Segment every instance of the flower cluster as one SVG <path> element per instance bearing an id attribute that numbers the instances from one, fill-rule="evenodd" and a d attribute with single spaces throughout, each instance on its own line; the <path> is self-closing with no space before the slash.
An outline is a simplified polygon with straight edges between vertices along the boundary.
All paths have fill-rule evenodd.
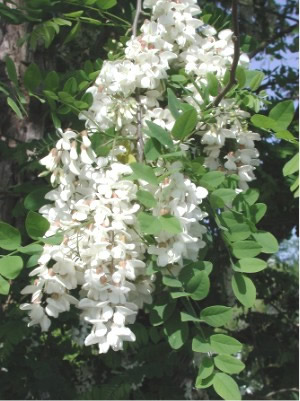
<path id="1" fill-rule="evenodd" d="M 42 207 L 40 213 L 51 223 L 46 237 L 62 233 L 65 237 L 60 245 L 45 245 L 37 268 L 30 274 L 38 277 L 33 284 L 25 287 L 22 293 L 32 295 L 32 303 L 22 304 L 21 309 L 29 310 L 30 324 L 40 324 L 42 330 L 49 330 L 50 318 L 70 309 L 72 303 L 81 310 L 81 317 L 93 327 L 85 340 L 85 345 L 98 344 L 100 354 L 110 349 L 121 350 L 124 341 L 135 341 L 135 336 L 127 325 L 134 323 L 138 310 L 146 303 L 150 303 L 154 284 L 145 269 L 149 254 L 155 259 L 158 266 L 172 268 L 176 276 L 186 258 L 196 262 L 199 251 L 205 244 L 202 237 L 206 230 L 199 222 L 207 216 L 199 206 L 208 193 L 206 189 L 196 186 L 183 172 L 183 166 L 177 162 L 170 164 L 160 159 L 158 163 L 165 177 L 157 186 L 141 179 L 132 179 L 130 165 L 121 162 L 126 148 L 117 144 L 106 157 L 97 157 L 91 145 L 91 135 L 99 135 L 111 128 L 115 129 L 120 137 L 129 139 L 132 157 L 137 154 L 137 138 L 140 126 L 146 136 L 147 121 L 151 121 L 170 132 L 176 120 L 162 102 L 169 69 L 183 69 L 195 84 L 187 84 L 184 100 L 194 106 L 198 112 L 200 121 L 204 100 L 197 88 L 207 85 L 207 72 L 213 73 L 220 79 L 232 62 L 233 51 L 232 32 L 227 29 L 219 32 L 196 17 L 201 12 L 195 0 L 144 0 L 144 7 L 153 9 L 151 19 L 143 22 L 140 35 L 129 40 L 122 60 L 104 62 L 102 69 L 94 85 L 87 91 L 93 95 L 93 102 L 88 111 L 81 113 L 80 118 L 86 120 L 86 130 L 79 133 L 67 129 L 50 153 L 41 162 L 51 173 L 51 183 L 55 188 L 45 196 L 51 203 Z M 248 115 L 237 107 L 233 101 L 225 99 L 212 111 L 213 122 L 196 125 L 206 156 L 204 165 L 210 169 L 226 169 L 228 173 L 239 173 L 241 189 L 254 178 L 253 170 L 259 162 L 254 143 L 260 136 L 249 131 L 245 122 Z M 181 231 L 175 233 L 162 229 L 153 239 L 150 245 L 143 240 L 143 233 L 139 232 L 138 215 L 143 209 L 137 194 L 139 189 L 150 192 L 157 203 L 146 211 L 154 217 L 167 216 L 177 219 Z M 234 147 L 228 149 L 227 138 L 233 139 Z M 247 63 L 247 57 L 243 56 L 240 63 Z M 182 149 L 188 149 L 188 145 L 181 144 Z"/>
<path id="2" fill-rule="evenodd" d="M 72 303 L 82 311 L 81 317 L 92 326 L 92 330 L 85 340 L 86 345 L 98 344 L 100 353 L 107 352 L 110 347 L 115 350 L 122 349 L 123 341 L 135 341 L 135 335 L 126 324 L 134 323 L 138 309 L 143 307 L 144 302 L 151 303 L 152 299 L 153 284 L 150 276 L 146 274 L 146 266 L 145 261 L 147 253 L 158 255 L 158 265 L 165 266 L 170 263 L 180 263 L 189 252 L 195 260 L 198 250 L 203 244 L 200 238 L 205 229 L 196 223 L 204 217 L 197 206 L 207 194 L 205 188 L 198 188 L 178 172 L 173 172 L 168 179 L 156 187 L 140 180 L 135 183 L 127 178 L 132 172 L 131 166 L 120 163 L 113 154 L 105 158 L 96 156 L 91 147 L 91 143 L 85 130 L 79 134 L 69 130 L 61 133 L 62 137 L 48 155 L 40 162 L 52 172 L 51 181 L 57 186 L 45 196 L 51 203 L 42 207 L 39 212 L 51 223 L 46 237 L 61 233 L 65 236 L 60 245 L 45 245 L 37 267 L 29 275 L 38 277 L 33 284 L 25 287 L 21 294 L 32 294 L 32 302 L 21 305 L 21 309 L 29 311 L 30 321 L 29 325 L 39 324 L 44 331 L 48 330 L 50 323 L 49 317 L 57 318 L 59 314 L 69 310 Z M 137 213 L 141 207 L 137 201 L 137 192 L 139 186 L 155 194 L 158 200 L 158 206 L 152 210 L 153 215 L 160 214 L 169 207 L 168 213 L 178 217 L 182 227 L 182 235 L 161 235 L 156 238 L 156 245 L 147 248 L 137 230 Z M 172 171 L 181 167 L 172 165 Z"/>

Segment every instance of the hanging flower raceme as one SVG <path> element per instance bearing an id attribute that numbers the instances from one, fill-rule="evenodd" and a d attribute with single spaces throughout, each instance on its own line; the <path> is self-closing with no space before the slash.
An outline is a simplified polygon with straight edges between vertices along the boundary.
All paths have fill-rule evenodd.
<path id="1" fill-rule="evenodd" d="M 156 176 L 163 177 L 156 185 L 140 177 L 134 177 L 134 172 L 124 155 L 129 152 L 134 161 L 137 156 L 139 130 L 147 137 L 147 123 L 151 122 L 170 133 L 176 120 L 169 109 L 164 106 L 165 84 L 170 69 L 182 69 L 195 83 L 187 85 L 184 101 L 193 105 L 199 114 L 198 130 L 206 157 L 203 165 L 213 170 L 222 169 L 239 175 L 241 188 L 246 188 L 248 182 L 255 178 L 253 172 L 259 161 L 254 142 L 260 139 L 258 135 L 248 130 L 245 120 L 248 116 L 230 100 L 224 100 L 213 111 L 213 122 L 201 123 L 203 97 L 197 88 L 207 85 L 207 72 L 213 73 L 218 78 L 222 78 L 232 61 L 233 51 L 232 32 L 227 29 L 218 33 L 197 17 L 201 12 L 195 0 L 144 0 L 144 7 L 152 9 L 151 19 L 143 21 L 140 36 L 131 38 L 126 44 L 124 60 L 105 61 L 95 84 L 87 91 L 94 97 L 91 107 L 79 116 L 86 121 L 86 131 L 79 133 L 70 130 L 60 131 L 61 138 L 50 152 L 41 162 L 51 173 L 50 181 L 54 187 L 46 196 L 50 203 L 41 208 L 40 213 L 51 223 L 46 238 L 61 232 L 65 237 L 60 245 L 45 245 L 37 268 L 29 275 L 37 277 L 32 284 L 24 288 L 22 294 L 32 294 L 31 303 L 22 304 L 21 309 L 29 311 L 30 325 L 39 324 L 44 331 L 49 329 L 51 317 L 56 318 L 73 305 L 78 308 L 84 321 L 91 325 L 91 331 L 85 340 L 85 345 L 98 344 L 100 353 L 122 349 L 123 341 L 135 341 L 135 336 L 128 326 L 135 321 L 138 311 L 146 303 L 151 303 L 154 284 L 146 269 L 147 262 L 151 257 L 159 267 L 171 269 L 176 276 L 182 267 L 184 259 L 196 261 L 200 249 L 206 245 L 202 238 L 207 229 L 200 222 L 208 215 L 200 209 L 201 202 L 209 194 L 205 188 L 197 187 L 186 174 L 182 162 L 169 163 L 160 158 L 157 163 L 162 172 L 155 172 Z M 160 232 L 153 234 L 151 244 L 147 243 L 139 229 L 139 215 L 145 212 L 155 218 L 175 219 L 177 229 L 173 232 L 162 227 Z M 98 157 L 92 148 L 91 135 L 96 136 L 114 127 L 120 142 L 115 144 L 106 157 Z M 140 190 L 149 192 L 155 201 L 153 206 L 146 208 L 137 195 Z M 234 146 L 224 157 L 219 157 L 227 138 L 233 139 Z M 189 142 L 178 146 L 183 151 L 189 150 Z M 179 142 L 173 138 L 172 143 L 177 147 Z M 247 60 L 245 56 L 240 61 L 245 64 Z"/>

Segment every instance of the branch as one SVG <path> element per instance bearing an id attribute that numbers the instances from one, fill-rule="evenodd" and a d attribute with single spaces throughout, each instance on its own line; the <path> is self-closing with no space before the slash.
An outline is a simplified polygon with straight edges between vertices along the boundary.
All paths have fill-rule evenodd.
<path id="1" fill-rule="evenodd" d="M 279 393 L 289 392 L 291 391 L 295 392 L 299 392 L 299 388 L 287 388 L 285 389 L 281 389 L 274 391 L 271 392 L 264 396 L 264 398 L 269 398 Z"/>
<path id="2" fill-rule="evenodd" d="M 142 0 L 137 0 L 136 12 L 132 28 L 133 36 L 135 36 L 136 38 L 137 34 L 138 22 L 139 22 L 140 16 L 142 12 Z"/>
<path id="3" fill-rule="evenodd" d="M 271 44 L 277 40 L 290 33 L 295 29 L 298 28 L 298 24 L 293 24 L 295 25 L 290 25 L 281 31 L 277 33 L 267 40 L 261 43 L 254 51 L 250 53 L 249 57 L 251 58 L 253 57 L 260 52 L 264 51 L 266 47 L 270 44 Z"/>
<path id="4" fill-rule="evenodd" d="M 234 45 L 234 54 L 232 64 L 230 70 L 230 76 L 229 81 L 225 87 L 218 95 L 214 100 L 212 106 L 218 106 L 221 101 L 230 90 L 236 83 L 236 71 L 238 64 L 240 56 L 240 42 L 239 31 L 238 8 L 238 0 L 232 0 L 232 16 L 233 34 L 232 38 Z"/>
<path id="5" fill-rule="evenodd" d="M 137 126 L 138 146 L 137 145 L 138 151 L 138 162 L 142 162 L 144 158 L 144 143 L 142 131 L 142 108 L 140 100 L 139 91 L 138 89 L 137 91 Z M 137 31 L 139 19 L 142 12 L 142 0 L 137 0 L 136 12 L 132 28 L 133 36 L 136 37 L 137 35 Z"/>

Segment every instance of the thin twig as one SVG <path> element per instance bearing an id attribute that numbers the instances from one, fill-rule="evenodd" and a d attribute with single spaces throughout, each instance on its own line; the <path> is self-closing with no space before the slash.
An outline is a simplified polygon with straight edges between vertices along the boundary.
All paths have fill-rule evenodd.
<path id="1" fill-rule="evenodd" d="M 299 388 L 294 387 L 296 388 L 291 388 L 281 389 L 274 391 L 271 392 L 264 396 L 264 398 L 268 398 L 272 397 L 277 394 L 280 393 L 288 392 L 291 391 L 295 392 L 299 392 Z"/>
<path id="2" fill-rule="evenodd" d="M 138 162 L 142 162 L 144 158 L 144 143 L 142 131 L 142 107 L 139 94 L 139 90 L 137 90 L 137 125 L 138 147 Z M 137 0 L 136 11 L 136 12 L 132 28 L 133 36 L 137 37 L 138 24 L 139 22 L 140 16 L 142 12 L 142 0 Z"/>
<path id="3" fill-rule="evenodd" d="M 233 0 L 232 5 L 232 16 L 233 34 L 232 38 L 234 45 L 234 54 L 232 64 L 230 70 L 230 77 L 229 81 L 225 87 L 218 95 L 213 102 L 213 106 L 218 106 L 221 101 L 230 90 L 234 86 L 236 82 L 236 71 L 238 64 L 240 56 L 240 44 L 239 31 L 238 8 L 238 0 Z"/>
<path id="4" fill-rule="evenodd" d="M 142 107 L 140 101 L 139 94 L 138 96 L 138 100 L 137 119 L 137 125 L 138 145 L 138 160 L 139 162 L 143 162 L 144 156 L 144 143 L 142 131 Z"/>
<path id="5" fill-rule="evenodd" d="M 298 28 L 298 24 L 293 24 L 295 25 L 290 25 L 288 26 L 284 29 L 277 33 L 267 40 L 262 42 L 255 50 L 250 53 L 249 57 L 252 58 L 258 54 L 259 53 L 265 50 L 266 47 L 286 35 L 290 33 L 295 29 Z"/>
<path id="6" fill-rule="evenodd" d="M 142 0 L 137 0 L 136 12 L 132 28 L 133 36 L 137 37 L 137 30 L 140 17 L 140 16 L 142 12 Z"/>

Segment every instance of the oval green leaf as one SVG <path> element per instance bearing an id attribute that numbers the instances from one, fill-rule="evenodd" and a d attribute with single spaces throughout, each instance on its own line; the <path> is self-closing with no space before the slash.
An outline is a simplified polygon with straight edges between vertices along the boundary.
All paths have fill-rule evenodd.
<path id="1" fill-rule="evenodd" d="M 42 236 L 46 233 L 50 226 L 50 224 L 44 217 L 37 213 L 32 211 L 29 211 L 25 221 L 25 227 L 28 234 L 32 239 L 37 239 Z"/>
<path id="2" fill-rule="evenodd" d="M 219 355 L 215 357 L 214 358 L 214 362 L 216 367 L 223 372 L 231 374 L 237 374 L 241 372 L 245 367 L 244 363 L 239 360 L 236 358 L 229 355 Z"/>
<path id="3" fill-rule="evenodd" d="M 214 351 L 221 354 L 234 354 L 242 350 L 242 344 L 237 340 L 229 336 L 222 334 L 215 334 L 210 337 L 210 343 L 213 350 Z"/>
<path id="4" fill-rule="evenodd" d="M 245 306 L 249 308 L 253 306 L 255 302 L 256 298 L 256 288 L 251 279 L 241 273 L 234 273 L 233 277 L 232 278 L 232 288 L 235 295 L 238 300 Z"/>
<path id="5" fill-rule="evenodd" d="M 0 222 L 0 247 L 6 250 L 14 250 L 20 246 L 21 242 L 21 236 L 19 230 L 8 224 L 3 222 Z"/>
<path id="6" fill-rule="evenodd" d="M 228 375 L 224 373 L 218 373 L 214 375 L 213 383 L 213 387 L 217 394 L 225 400 L 241 400 L 241 395 L 237 384 L 233 378 L 232 378 Z"/>
<path id="7" fill-rule="evenodd" d="M 15 279 L 19 274 L 23 267 L 23 261 L 21 257 L 17 256 L 5 256 L 1 258 L 0 259 L 0 274 L 6 278 L 9 279 Z"/>
<path id="8" fill-rule="evenodd" d="M 232 309 L 229 307 L 218 305 L 214 306 L 208 307 L 201 311 L 200 316 L 201 320 L 205 321 L 208 324 L 213 327 L 218 327 L 222 326 L 228 322 L 232 317 Z"/>

